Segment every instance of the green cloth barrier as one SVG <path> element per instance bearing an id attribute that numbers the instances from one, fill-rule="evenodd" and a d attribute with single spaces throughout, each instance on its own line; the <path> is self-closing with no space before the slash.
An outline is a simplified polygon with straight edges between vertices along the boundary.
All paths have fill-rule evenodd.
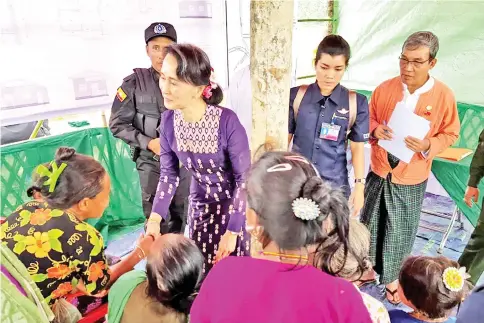
<path id="1" fill-rule="evenodd" d="M 76 128 L 79 128 L 88 126 L 91 124 L 87 121 L 75 121 L 71 122 L 68 122 L 69 126 Z"/>
<path id="2" fill-rule="evenodd" d="M 141 202 L 141 191 L 139 181 L 139 177 L 134 164 L 129 155 L 129 147 L 122 141 L 114 138 L 108 128 L 90 128 L 61 135 L 41 138 L 25 142 L 2 146 L 0 150 L 1 164 L 1 216 L 7 216 L 23 203 L 29 199 L 26 194 L 26 190 L 32 184 L 32 175 L 35 168 L 39 164 L 51 161 L 57 148 L 61 146 L 67 146 L 75 148 L 78 153 L 92 156 L 104 166 L 111 178 L 111 185 L 110 204 L 100 219 L 91 219 L 87 221 L 98 229 L 107 242 L 112 234 L 126 226 L 129 226 L 145 222 Z"/>
<path id="3" fill-rule="evenodd" d="M 458 207 L 471 223 L 475 226 L 481 212 L 484 189 L 484 181 L 481 181 L 479 188 L 481 192 L 479 202 L 470 208 L 464 203 L 463 199 L 469 177 L 469 169 L 473 154 L 460 161 L 456 162 L 438 158 L 435 159 L 432 166 L 432 171 L 434 175 Z M 475 152 L 480 134 L 484 128 L 484 107 L 459 103 L 458 106 L 459 118 L 461 122 L 461 126 L 460 137 L 454 145 L 454 147 L 471 149 Z"/>
<path id="4" fill-rule="evenodd" d="M 471 208 L 468 207 L 463 200 L 469 176 L 469 167 L 473 156 L 469 156 L 458 162 L 456 162 L 438 158 L 433 162 L 432 169 L 433 174 L 462 212 L 471 223 L 475 226 L 479 217 L 481 210 L 483 195 L 482 193 L 480 195 L 479 202 Z M 480 191 L 484 193 L 484 181 L 481 182 L 479 186 Z"/>
<path id="5" fill-rule="evenodd" d="M 439 182 L 469 221 L 475 226 L 481 211 L 483 194 L 481 194 L 479 202 L 470 209 L 463 201 L 464 194 L 467 187 L 467 183 L 469 176 L 469 168 L 473 155 L 457 162 L 437 158 L 433 161 L 432 172 Z M 458 112 L 461 125 L 461 129 L 459 138 L 453 146 L 459 148 L 467 148 L 475 151 L 478 144 L 479 136 L 484 126 L 484 107 L 458 102 Z M 364 90 L 358 90 L 357 92 L 364 95 L 370 100 L 372 92 Z M 481 192 L 484 192 L 484 181 L 482 181 L 479 187 Z"/>

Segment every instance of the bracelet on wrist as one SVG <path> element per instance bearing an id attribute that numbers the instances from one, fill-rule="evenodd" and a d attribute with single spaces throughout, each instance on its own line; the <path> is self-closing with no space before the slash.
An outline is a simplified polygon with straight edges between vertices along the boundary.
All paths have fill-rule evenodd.
<path id="1" fill-rule="evenodd" d="M 146 255 L 144 251 L 141 247 L 137 245 L 135 248 L 135 250 L 138 249 L 140 250 L 143 256 L 142 257 L 138 254 L 139 259 L 143 259 L 146 258 Z"/>

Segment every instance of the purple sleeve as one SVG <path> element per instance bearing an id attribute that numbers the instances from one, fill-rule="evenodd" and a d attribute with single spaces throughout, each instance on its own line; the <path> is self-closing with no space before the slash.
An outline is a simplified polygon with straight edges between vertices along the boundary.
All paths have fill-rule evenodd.
<path id="1" fill-rule="evenodd" d="M 245 182 L 247 173 L 250 167 L 251 160 L 250 157 L 250 151 L 246 131 L 235 114 L 231 110 L 226 110 L 223 112 L 228 113 L 226 125 L 227 144 L 228 154 L 232 168 L 235 183 L 231 207 L 229 211 L 230 217 L 227 229 L 232 232 L 240 232 L 245 223 L 246 201 L 246 191 Z"/>
<path id="2" fill-rule="evenodd" d="M 179 161 L 177 156 L 170 146 L 167 136 L 167 128 L 173 127 L 172 119 L 173 113 L 163 113 L 160 125 L 160 140 L 161 152 L 159 157 L 160 161 L 160 176 L 155 197 L 153 203 L 152 212 L 159 214 L 164 220 L 167 217 L 169 206 L 177 188 L 179 183 Z"/>

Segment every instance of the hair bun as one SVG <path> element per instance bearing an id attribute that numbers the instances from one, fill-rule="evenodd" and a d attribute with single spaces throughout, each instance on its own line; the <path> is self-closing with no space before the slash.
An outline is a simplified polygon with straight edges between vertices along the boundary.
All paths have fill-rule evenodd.
<path id="1" fill-rule="evenodd" d="M 41 192 L 41 188 L 37 186 L 33 185 L 34 186 L 29 187 L 26 192 L 28 197 L 33 197 L 35 192 Z"/>
<path id="2" fill-rule="evenodd" d="M 192 305 L 198 293 L 193 293 L 187 296 L 185 295 L 179 295 L 172 300 L 171 304 L 174 309 L 179 312 L 184 314 L 189 315 Z"/>
<path id="3" fill-rule="evenodd" d="M 373 266 L 371 260 L 370 261 L 369 257 L 365 257 L 362 262 L 363 267 L 363 271 L 364 269 L 365 271 L 371 269 Z"/>
<path id="4" fill-rule="evenodd" d="M 302 190 L 303 192 L 302 197 L 311 199 L 320 205 L 325 200 L 330 198 L 330 194 L 332 190 L 331 185 L 326 182 L 322 180 L 319 176 L 314 176 L 309 178 L 303 186 Z"/>
<path id="5" fill-rule="evenodd" d="M 67 161 L 71 159 L 74 155 L 76 152 L 76 150 L 72 148 L 68 147 L 61 147 L 57 149 L 55 156 L 55 160 L 63 161 Z"/>

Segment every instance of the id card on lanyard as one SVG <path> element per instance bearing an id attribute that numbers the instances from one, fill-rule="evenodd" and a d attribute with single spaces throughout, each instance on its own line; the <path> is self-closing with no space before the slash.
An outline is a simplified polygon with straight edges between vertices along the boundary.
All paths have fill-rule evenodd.
<path id="1" fill-rule="evenodd" d="M 321 127 L 320 136 L 321 139 L 333 141 L 337 141 L 338 139 L 341 126 L 327 123 L 323 123 Z"/>
<path id="2" fill-rule="evenodd" d="M 322 122 L 320 133 L 320 138 L 325 140 L 336 141 L 338 140 L 340 129 L 341 131 L 341 126 L 337 125 L 335 125 L 333 121 L 334 119 L 334 114 L 332 119 L 331 124 Z"/>

